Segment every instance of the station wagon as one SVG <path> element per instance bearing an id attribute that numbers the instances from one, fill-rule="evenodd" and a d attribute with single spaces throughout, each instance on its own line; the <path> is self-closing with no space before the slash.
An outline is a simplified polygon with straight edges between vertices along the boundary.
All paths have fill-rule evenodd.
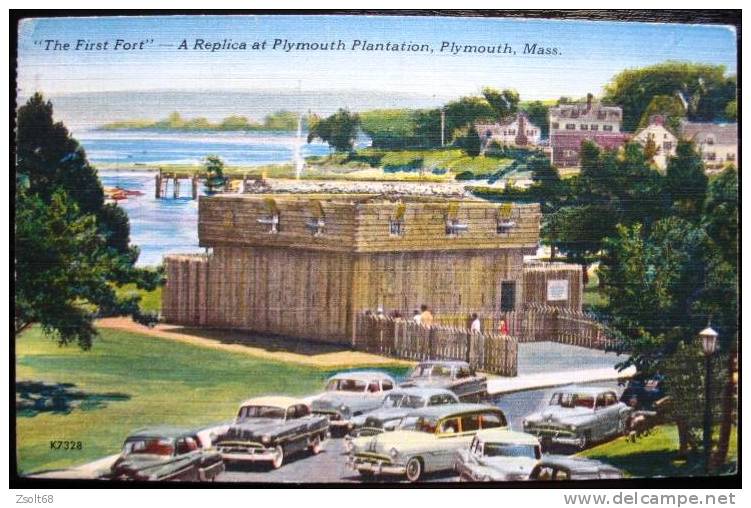
<path id="1" fill-rule="evenodd" d="M 403 428 L 379 434 L 362 441 L 358 441 L 348 456 L 348 465 L 367 478 L 377 475 L 388 474 L 405 476 L 411 483 L 420 480 L 424 473 L 454 469 L 456 451 L 468 447 L 477 432 L 482 429 L 508 427 L 504 413 L 498 407 L 481 404 L 461 403 L 441 406 L 427 407 L 416 411 L 404 420 L 409 423 L 409 430 Z"/>

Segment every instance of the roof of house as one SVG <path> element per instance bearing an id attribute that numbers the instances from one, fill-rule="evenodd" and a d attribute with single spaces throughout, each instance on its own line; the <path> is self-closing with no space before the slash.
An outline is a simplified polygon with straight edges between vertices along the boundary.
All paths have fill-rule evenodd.
<path id="1" fill-rule="evenodd" d="M 687 122 L 681 123 L 681 133 L 684 138 L 693 140 L 697 143 L 704 143 L 709 136 L 713 136 L 715 144 L 730 145 L 737 145 L 738 141 L 737 124 L 733 123 Z"/>
<path id="2" fill-rule="evenodd" d="M 551 146 L 555 148 L 572 149 L 579 150 L 583 141 L 588 140 L 593 142 L 602 148 L 607 149 L 613 149 L 618 148 L 627 142 L 630 136 L 628 133 L 594 133 L 590 131 L 580 132 L 551 133 Z"/>
<path id="3" fill-rule="evenodd" d="M 616 121 L 620 122 L 622 118 L 622 109 L 617 106 L 605 106 L 598 102 L 586 103 L 582 103 L 568 104 L 551 107 L 549 111 L 551 116 L 588 121 Z"/>
<path id="4" fill-rule="evenodd" d="M 523 112 L 519 112 L 514 115 L 505 118 L 492 124 L 480 122 L 475 124 L 475 128 L 480 132 L 487 130 L 499 129 L 510 125 L 518 121 L 520 117 L 523 117 L 526 125 L 530 128 L 538 128 L 535 124 L 530 121 L 528 115 Z"/>

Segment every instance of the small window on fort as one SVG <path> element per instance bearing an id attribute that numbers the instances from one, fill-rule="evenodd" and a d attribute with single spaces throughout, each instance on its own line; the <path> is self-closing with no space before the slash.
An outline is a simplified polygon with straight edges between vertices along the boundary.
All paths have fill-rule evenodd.
<path id="1" fill-rule="evenodd" d="M 613 129 L 614 128 L 610 125 L 603 125 L 603 131 L 612 131 Z"/>
<path id="2" fill-rule="evenodd" d="M 389 234 L 392 236 L 403 236 L 405 229 L 403 220 L 393 219 L 389 219 Z"/>
<path id="3" fill-rule="evenodd" d="M 405 231 L 405 226 L 404 222 L 406 211 L 406 205 L 402 202 L 397 202 L 392 214 L 389 220 L 389 232 L 391 236 L 402 236 Z"/>
<path id="4" fill-rule="evenodd" d="M 598 131 L 599 127 L 597 124 L 591 124 L 590 126 L 590 130 L 593 131 Z"/>
<path id="5" fill-rule="evenodd" d="M 499 234 L 507 234 L 516 226 L 516 222 L 514 219 L 514 214 L 513 205 L 509 203 L 503 203 L 498 210 L 496 220 L 496 232 Z"/>
<path id="6" fill-rule="evenodd" d="M 581 124 L 580 126 L 580 130 L 588 130 L 588 124 Z"/>
<path id="7" fill-rule="evenodd" d="M 576 127 L 575 124 L 566 124 L 566 129 L 569 130 L 575 130 Z"/>
<path id="8" fill-rule="evenodd" d="M 553 122 L 552 124 L 552 128 L 555 129 L 559 129 L 559 123 L 557 122 Z"/>

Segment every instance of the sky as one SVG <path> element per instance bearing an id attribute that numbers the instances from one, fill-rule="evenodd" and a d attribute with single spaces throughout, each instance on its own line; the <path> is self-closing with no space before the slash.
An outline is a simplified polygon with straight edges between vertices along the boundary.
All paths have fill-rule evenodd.
<path id="1" fill-rule="evenodd" d="M 255 16 L 187 16 L 25 19 L 19 27 L 18 87 L 21 97 L 39 90 L 51 96 L 94 91 L 167 90 L 368 90 L 447 98 L 476 93 L 486 86 L 517 89 L 524 100 L 551 99 L 563 96 L 581 97 L 590 91 L 598 95 L 614 75 L 626 68 L 640 67 L 669 60 L 698 62 L 726 66 L 728 74 L 736 73 L 735 33 L 733 27 L 642 23 L 436 17 L 259 15 Z M 267 42 L 266 50 L 210 51 L 178 50 L 184 38 L 192 49 L 196 37 L 208 41 Z M 427 44 L 433 52 L 350 51 L 353 41 Z M 342 51 L 285 51 L 268 49 L 276 38 L 294 42 L 323 43 L 342 40 L 348 49 Z M 439 51 L 444 42 L 460 45 L 510 45 L 517 54 L 457 54 Z M 79 39 L 95 43 L 109 41 L 109 49 L 97 51 L 45 51 L 46 39 L 75 45 Z M 521 55 L 525 43 L 557 49 L 559 55 Z M 132 42 L 151 40 L 143 50 L 111 50 L 116 39 Z"/>

